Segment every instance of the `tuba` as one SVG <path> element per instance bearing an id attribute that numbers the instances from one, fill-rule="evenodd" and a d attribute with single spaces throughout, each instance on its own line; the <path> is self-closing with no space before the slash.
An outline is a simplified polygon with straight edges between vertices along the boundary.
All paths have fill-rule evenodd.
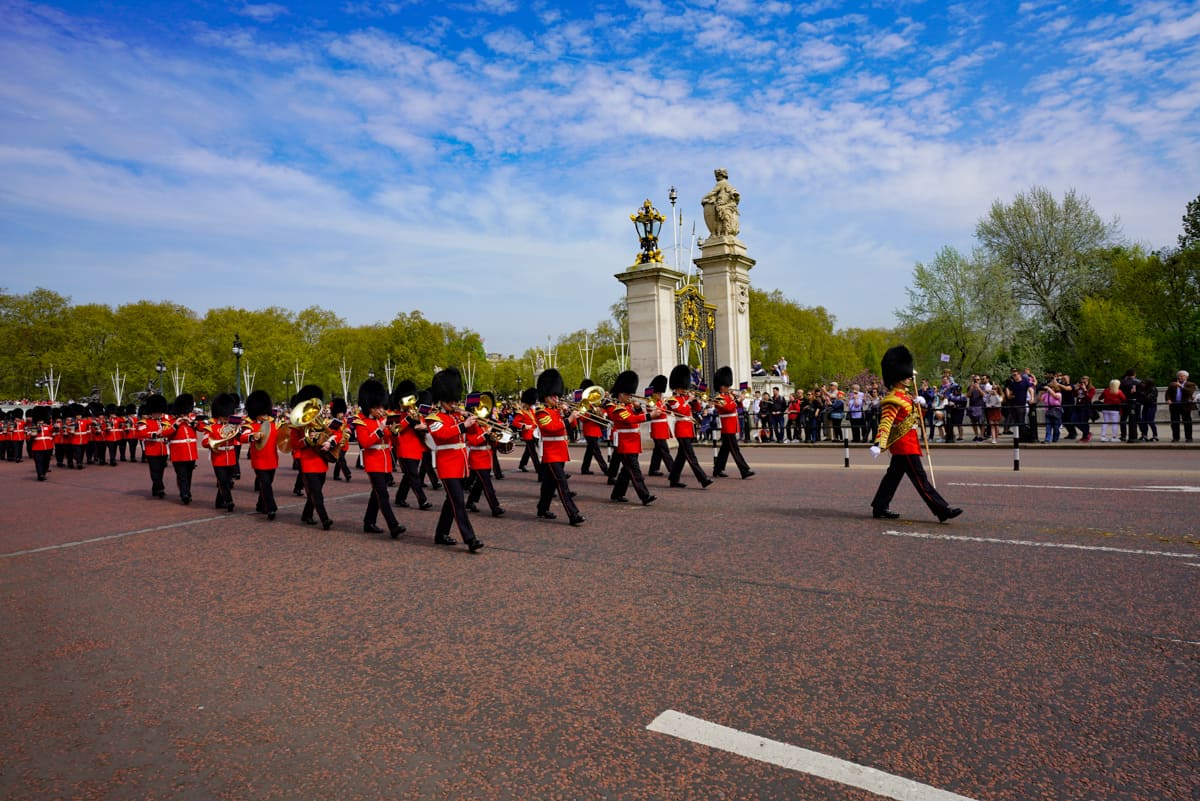
<path id="1" fill-rule="evenodd" d="M 311 398 L 298 405 L 289 413 L 287 423 L 289 427 L 301 430 L 304 445 L 316 451 L 328 464 L 338 461 L 342 447 L 340 443 L 336 443 L 327 450 L 322 448 L 328 440 L 335 435 L 336 428 L 330 426 L 325 415 L 324 402 L 318 398 Z M 277 448 L 284 452 L 291 452 L 290 437 L 280 436 L 277 441 Z"/>

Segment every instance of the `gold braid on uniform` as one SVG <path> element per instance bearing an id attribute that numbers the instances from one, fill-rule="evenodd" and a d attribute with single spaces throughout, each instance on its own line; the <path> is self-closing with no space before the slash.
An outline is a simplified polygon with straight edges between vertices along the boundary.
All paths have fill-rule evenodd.
<path id="1" fill-rule="evenodd" d="M 913 401 L 900 397 L 894 389 L 886 395 L 881 401 L 880 421 L 875 443 L 884 450 L 888 449 L 913 429 L 917 421 Z M 896 418 L 902 410 L 908 413 L 905 417 L 897 422 Z"/>

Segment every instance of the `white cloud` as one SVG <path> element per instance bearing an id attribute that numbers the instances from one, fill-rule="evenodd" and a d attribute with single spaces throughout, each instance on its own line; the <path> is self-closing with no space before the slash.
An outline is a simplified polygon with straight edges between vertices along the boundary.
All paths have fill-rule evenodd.
<path id="1" fill-rule="evenodd" d="M 289 9 L 285 6 L 274 3 L 266 3 L 262 4 L 247 4 L 235 10 L 237 14 L 251 18 L 260 23 L 268 23 L 279 17 L 289 13 Z"/>

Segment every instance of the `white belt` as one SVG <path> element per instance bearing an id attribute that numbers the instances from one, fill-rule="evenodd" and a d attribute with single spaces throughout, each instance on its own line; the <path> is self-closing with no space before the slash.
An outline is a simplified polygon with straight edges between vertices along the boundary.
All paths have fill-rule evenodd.
<path id="1" fill-rule="evenodd" d="M 490 451 L 491 447 L 487 445 L 482 446 L 470 446 L 466 449 L 470 452 L 479 452 Z"/>
<path id="2" fill-rule="evenodd" d="M 190 443 L 196 443 L 198 439 L 192 438 L 187 439 L 179 439 L 169 440 L 173 443 L 183 444 Z"/>
<path id="3" fill-rule="evenodd" d="M 719 414 L 719 418 L 722 419 L 735 418 L 739 416 L 736 412 L 733 413 Z"/>
<path id="4" fill-rule="evenodd" d="M 568 441 L 568 436 L 558 436 L 556 437 L 542 437 L 543 442 Z"/>
<path id="5" fill-rule="evenodd" d="M 219 445 L 210 449 L 214 452 L 226 452 L 234 450 L 234 446 L 225 446 Z"/>
<path id="6" fill-rule="evenodd" d="M 390 445 L 386 443 L 380 443 L 363 448 L 363 450 L 386 450 L 390 449 Z"/>
<path id="7" fill-rule="evenodd" d="M 435 451 L 466 449 L 466 445 L 462 443 L 454 443 L 456 444 L 438 445 L 434 447 Z"/>

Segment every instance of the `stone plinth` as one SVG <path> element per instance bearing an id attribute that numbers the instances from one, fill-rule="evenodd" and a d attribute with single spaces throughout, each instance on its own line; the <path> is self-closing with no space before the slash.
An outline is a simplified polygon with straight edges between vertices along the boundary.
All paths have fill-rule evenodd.
<path id="1" fill-rule="evenodd" d="M 628 315 L 630 368 L 638 373 L 641 390 L 655 375 L 668 373 L 677 363 L 676 327 L 674 302 L 676 287 L 684 278 L 683 274 L 663 266 L 655 265 L 638 265 L 614 276 L 626 286 Z"/>
<path id="2" fill-rule="evenodd" d="M 715 350 L 717 368 L 727 364 L 732 369 L 735 389 L 741 382 L 750 380 L 751 362 L 751 346 L 749 334 L 749 271 L 756 262 L 747 256 L 745 245 L 734 236 L 711 236 L 700 244 L 701 255 L 693 261 L 702 274 L 705 301 L 716 305 Z"/>

